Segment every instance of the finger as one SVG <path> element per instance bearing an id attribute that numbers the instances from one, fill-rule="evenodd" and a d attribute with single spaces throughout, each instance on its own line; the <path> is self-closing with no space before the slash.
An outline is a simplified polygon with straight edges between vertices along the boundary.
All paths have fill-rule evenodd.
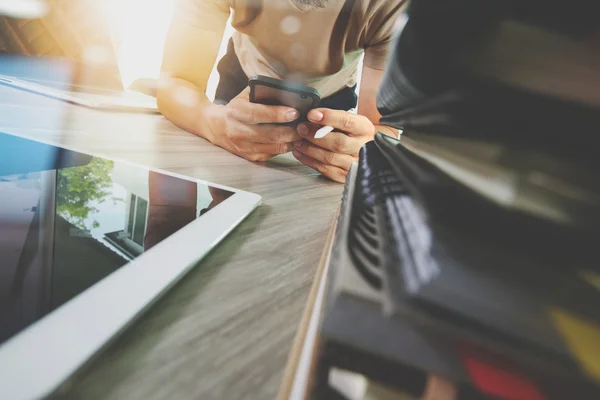
<path id="1" fill-rule="evenodd" d="M 330 126 L 337 130 L 344 132 L 350 135 L 358 136 L 367 135 L 373 136 L 375 128 L 371 122 L 366 117 L 341 110 L 335 110 L 323 108 L 310 110 L 307 116 L 311 122 L 324 126 Z"/>
<path id="2" fill-rule="evenodd" d="M 298 151 L 294 149 L 292 153 L 297 160 L 313 169 L 331 179 L 337 182 L 344 183 L 348 172 L 336 166 L 326 165 Z"/>
<path id="3" fill-rule="evenodd" d="M 294 149 L 324 164 L 338 167 L 348 171 L 355 160 L 353 156 L 345 154 L 335 153 L 314 145 L 307 141 L 303 140 L 294 143 Z"/>
<path id="4" fill-rule="evenodd" d="M 290 143 L 301 139 L 294 127 L 273 125 L 268 124 L 264 125 L 251 125 L 238 121 L 236 121 L 228 126 L 227 135 L 232 141 L 237 142 L 273 143 Z"/>
<path id="5" fill-rule="evenodd" d="M 269 123 L 281 123 L 292 122 L 299 118 L 299 114 L 298 111 L 292 108 L 283 106 L 275 106 L 252 103 L 246 98 L 238 97 L 230 102 L 228 108 L 228 116 L 242 122 L 250 124 Z"/>
<path id="6" fill-rule="evenodd" d="M 285 154 L 293 149 L 293 143 L 263 143 L 245 142 L 238 145 L 241 151 L 246 154 L 267 154 L 272 156 L 281 154 Z"/>
<path id="7" fill-rule="evenodd" d="M 313 126 L 302 123 L 297 126 L 297 131 L 300 136 L 319 147 L 323 148 L 332 152 L 353 155 L 357 155 L 365 141 L 364 137 L 352 137 L 338 131 L 333 131 L 323 138 L 317 139 L 314 138 L 315 131 Z"/>
<path id="8" fill-rule="evenodd" d="M 263 143 L 288 143 L 300 140 L 301 138 L 297 132 L 295 127 L 289 126 L 277 126 L 268 124 L 266 125 L 262 125 L 252 126 L 253 132 L 248 139 L 252 141 Z"/>
<path id="9" fill-rule="evenodd" d="M 246 153 L 239 153 L 241 154 L 236 154 L 240 157 L 252 162 L 264 162 L 275 156 L 276 155 L 270 154 L 266 154 Z"/>

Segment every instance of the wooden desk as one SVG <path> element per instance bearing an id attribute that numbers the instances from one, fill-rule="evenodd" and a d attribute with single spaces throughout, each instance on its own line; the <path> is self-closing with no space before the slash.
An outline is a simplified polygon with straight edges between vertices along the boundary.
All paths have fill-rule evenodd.
<path id="1" fill-rule="evenodd" d="M 0 132 L 20 134 L 71 147 L 144 164 L 257 193 L 263 196 L 263 204 L 219 246 L 161 300 L 63 389 L 64 398 L 83 399 L 267 399 L 275 397 L 291 345 L 343 186 L 329 181 L 297 162 L 291 155 L 280 156 L 265 165 L 252 164 L 175 127 L 161 116 L 102 112 L 82 108 L 14 89 L 0 86 Z"/>

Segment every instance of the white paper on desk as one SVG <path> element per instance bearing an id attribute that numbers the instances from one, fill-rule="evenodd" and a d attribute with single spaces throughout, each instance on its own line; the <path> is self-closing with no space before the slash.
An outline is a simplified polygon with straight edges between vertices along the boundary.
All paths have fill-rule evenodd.
<path id="1" fill-rule="evenodd" d="M 364 376 L 357 373 L 336 368 L 332 368 L 329 372 L 328 380 L 329 386 L 330 386 L 342 394 L 349 400 L 363 400 L 365 396 L 367 388 L 367 380 Z"/>
<path id="2" fill-rule="evenodd" d="M 330 386 L 342 394 L 349 400 L 415 400 L 414 396 L 387 387 L 374 382 L 359 373 L 336 368 L 332 368 L 329 373 L 328 381 Z"/>

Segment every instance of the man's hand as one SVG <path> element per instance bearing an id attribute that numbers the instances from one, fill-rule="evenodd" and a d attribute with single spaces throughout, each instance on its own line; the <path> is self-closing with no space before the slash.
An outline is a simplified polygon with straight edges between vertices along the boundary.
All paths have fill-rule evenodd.
<path id="1" fill-rule="evenodd" d="M 289 107 L 257 104 L 249 102 L 249 87 L 242 92 L 227 105 L 215 106 L 209 117 L 210 134 L 208 138 L 211 142 L 233 153 L 250 161 L 261 162 L 269 159 L 276 155 L 289 152 L 293 146 L 293 142 L 300 139 L 294 126 L 277 126 L 271 124 L 292 122 L 299 117 L 298 111 Z"/>
<path id="2" fill-rule="evenodd" d="M 293 155 L 297 160 L 321 173 L 331 179 L 338 182 L 344 182 L 352 163 L 357 160 L 360 149 L 367 142 L 373 139 L 375 134 L 375 128 L 372 122 L 366 117 L 343 111 L 319 108 L 311 110 L 308 114 L 309 123 L 300 123 L 297 128 L 298 134 L 304 139 L 294 143 Z M 331 126 L 335 129 L 325 137 L 320 139 L 315 139 L 314 135 L 319 128 L 327 125 Z"/>

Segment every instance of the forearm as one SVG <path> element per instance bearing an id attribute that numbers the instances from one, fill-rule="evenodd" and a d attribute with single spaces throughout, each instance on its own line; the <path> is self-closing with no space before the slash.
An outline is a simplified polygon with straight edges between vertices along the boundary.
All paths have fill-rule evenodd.
<path id="1" fill-rule="evenodd" d="M 398 130 L 388 126 L 379 123 L 381 117 L 376 104 L 377 94 L 383 74 L 383 70 L 376 69 L 365 66 L 363 66 L 362 78 L 360 90 L 358 109 L 358 113 L 368 118 L 373 124 L 376 132 L 380 132 L 391 137 L 398 138 Z"/>
<path id="2" fill-rule="evenodd" d="M 211 124 L 222 106 L 213 104 L 199 87 L 188 81 L 181 79 L 173 78 L 169 78 L 161 82 L 161 87 L 158 92 L 157 99 L 157 103 L 160 111 L 167 119 L 180 128 L 204 138 L 212 142 L 214 141 Z"/>

